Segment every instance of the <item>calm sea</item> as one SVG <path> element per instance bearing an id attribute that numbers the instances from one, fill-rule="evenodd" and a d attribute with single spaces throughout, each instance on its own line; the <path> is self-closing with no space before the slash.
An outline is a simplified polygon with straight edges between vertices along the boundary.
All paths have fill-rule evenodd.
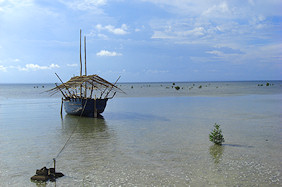
<path id="1" fill-rule="evenodd" d="M 53 87 L 53 84 L 0 84 L 0 186 L 174 186 L 282 186 L 282 180 L 282 81 L 253 81 L 251 82 L 205 82 L 161 83 L 125 83 L 117 85 L 127 93 L 118 95 L 113 99 L 109 100 L 102 119 L 97 119 L 71 116 L 64 113 L 62 120 L 60 114 L 61 98 L 59 94 L 51 96 L 45 91 Z M 37 183 L 30 181 L 30 177 L 34 175 L 36 170 L 44 166 L 51 167 L 53 157 L 57 160 L 57 170 L 66 175 L 55 182 Z M 208 136 L 216 122 L 220 124 L 225 140 L 223 146 L 216 146 L 211 143 Z"/>

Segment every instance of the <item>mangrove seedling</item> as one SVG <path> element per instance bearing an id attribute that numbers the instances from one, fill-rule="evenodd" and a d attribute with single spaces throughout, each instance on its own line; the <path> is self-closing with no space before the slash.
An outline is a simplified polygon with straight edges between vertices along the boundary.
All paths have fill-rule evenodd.
<path id="1" fill-rule="evenodd" d="M 179 86 L 175 86 L 175 89 L 178 90 L 181 88 Z"/>
<path id="2" fill-rule="evenodd" d="M 221 144 L 225 141 L 223 136 L 222 131 L 220 128 L 220 125 L 215 123 L 213 131 L 209 134 L 209 137 L 210 141 L 218 145 L 223 145 Z"/>

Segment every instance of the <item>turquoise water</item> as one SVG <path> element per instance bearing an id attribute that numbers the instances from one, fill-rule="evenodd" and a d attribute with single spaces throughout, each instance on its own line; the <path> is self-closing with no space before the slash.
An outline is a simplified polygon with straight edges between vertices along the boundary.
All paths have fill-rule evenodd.
<path id="1" fill-rule="evenodd" d="M 60 116 L 61 95 L 50 96 L 45 91 L 53 86 L 48 84 L 0 85 L 0 186 L 120 186 L 250 186 L 281 186 L 282 125 L 282 81 L 268 81 L 275 85 L 268 86 L 263 82 L 216 82 L 172 83 L 126 83 L 118 85 L 128 94 L 124 95 L 118 94 L 116 98 L 109 101 L 102 119 L 82 118 L 64 114 L 62 120 Z M 44 166 L 52 167 L 52 160 L 55 156 L 57 160 L 57 169 L 66 175 L 55 182 L 35 183 L 30 181 L 30 177 L 35 174 L 35 170 Z M 220 124 L 226 141 L 221 147 L 215 146 L 209 141 L 208 136 L 215 122 Z M 71 137 L 65 148 L 60 152 L 69 137 Z M 179 85 L 180 89 L 176 91 L 175 87 Z"/>

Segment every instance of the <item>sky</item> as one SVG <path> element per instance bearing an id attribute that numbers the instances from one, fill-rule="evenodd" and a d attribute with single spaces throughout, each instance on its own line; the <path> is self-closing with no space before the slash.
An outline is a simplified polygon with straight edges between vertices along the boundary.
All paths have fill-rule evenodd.
<path id="1" fill-rule="evenodd" d="M 79 75 L 80 65 L 79 48 L 80 28 L 82 32 L 82 37 L 86 35 L 87 67 L 87 74 L 97 74 L 113 83 L 121 75 L 120 82 L 157 82 L 180 81 L 231 81 L 254 80 L 282 80 L 282 0 L 145 0 L 0 0 L 0 83 L 50 83 L 59 82 L 55 74 L 56 72 L 64 82 L 75 75 Z"/>

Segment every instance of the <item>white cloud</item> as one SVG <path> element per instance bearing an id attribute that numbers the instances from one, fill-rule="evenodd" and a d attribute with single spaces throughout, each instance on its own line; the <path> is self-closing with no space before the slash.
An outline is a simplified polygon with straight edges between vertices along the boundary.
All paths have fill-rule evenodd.
<path id="1" fill-rule="evenodd" d="M 79 65 L 77 64 L 67 64 L 68 67 L 77 67 Z"/>
<path id="2" fill-rule="evenodd" d="M 70 8 L 76 10 L 83 10 L 81 11 L 88 10 L 92 10 L 95 14 L 104 12 L 98 7 L 104 6 L 107 2 L 107 0 L 60 0 L 60 2 L 61 2 Z M 93 11 L 94 10 L 96 11 Z"/>
<path id="3" fill-rule="evenodd" d="M 174 39 L 174 41 L 178 40 L 183 41 L 183 40 L 192 39 L 204 36 L 205 35 L 208 33 L 208 30 L 202 26 L 195 26 L 194 28 L 186 23 L 185 24 L 185 20 L 177 20 L 173 21 L 169 21 L 168 23 L 162 23 L 165 25 L 153 25 L 152 23 L 153 30 L 154 28 L 154 33 L 151 38 L 160 39 Z"/>
<path id="4" fill-rule="evenodd" d="M 95 54 L 98 56 L 122 56 L 122 54 L 121 53 L 106 51 L 108 50 L 102 50 L 99 52 Z"/>
<path id="5" fill-rule="evenodd" d="M 0 71 L 6 72 L 7 71 L 7 67 L 6 67 L 2 65 L 0 65 Z"/>
<path id="6" fill-rule="evenodd" d="M 262 46 L 257 47 L 255 48 L 251 48 L 247 49 L 246 54 L 239 60 L 252 61 L 257 63 L 258 62 L 275 63 L 280 64 L 280 69 L 282 66 L 282 52 L 281 54 L 282 44 L 280 43 L 278 44 L 270 44 Z"/>
<path id="7" fill-rule="evenodd" d="M 173 33 L 171 33 L 160 31 L 154 31 L 154 33 L 151 38 L 154 39 L 176 39 L 176 36 L 173 36 Z"/>
<path id="8" fill-rule="evenodd" d="M 220 51 L 214 50 L 212 51 L 206 51 L 206 53 L 215 55 L 220 56 L 224 54 Z"/>
<path id="9" fill-rule="evenodd" d="M 52 64 L 48 66 L 41 66 L 37 64 L 26 64 L 25 67 L 20 67 L 19 65 L 18 69 L 21 71 L 32 71 L 43 70 L 50 69 L 59 68 L 60 66 L 56 64 Z"/>
<path id="10" fill-rule="evenodd" d="M 217 15 L 225 13 L 228 13 L 230 11 L 228 6 L 226 2 L 222 2 L 222 3 L 218 5 L 214 5 L 206 10 L 206 11 L 203 12 L 203 15 L 215 15 L 215 14 Z"/>
<path id="11" fill-rule="evenodd" d="M 97 23 L 96 28 L 98 31 L 105 30 L 106 30 L 111 33 L 118 35 L 124 35 L 130 33 L 126 30 L 128 30 L 128 28 L 126 24 L 122 24 L 120 28 L 115 28 L 115 27 L 111 25 L 103 26 L 101 24 L 98 24 Z"/>

